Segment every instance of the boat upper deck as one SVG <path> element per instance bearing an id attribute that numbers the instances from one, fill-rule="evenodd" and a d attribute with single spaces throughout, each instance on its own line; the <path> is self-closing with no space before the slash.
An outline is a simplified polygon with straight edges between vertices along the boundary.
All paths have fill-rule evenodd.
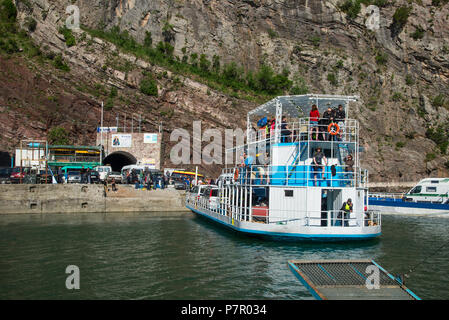
<path id="1" fill-rule="evenodd" d="M 366 187 L 368 175 L 366 170 L 362 170 L 359 165 L 359 126 L 357 120 L 348 118 L 349 103 L 357 100 L 357 96 L 311 95 L 278 97 L 262 105 L 248 113 L 246 143 L 225 151 L 236 154 L 237 168 L 226 168 L 223 173 L 232 174 L 240 184 L 269 185 L 347 187 L 347 186 Z"/>

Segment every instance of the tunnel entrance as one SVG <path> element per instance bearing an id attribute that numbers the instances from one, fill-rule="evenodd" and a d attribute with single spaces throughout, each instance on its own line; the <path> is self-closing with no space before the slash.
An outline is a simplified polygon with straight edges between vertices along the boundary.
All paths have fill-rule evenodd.
<path id="1" fill-rule="evenodd" d="M 9 153 L 4 151 L 0 151 L 0 167 L 11 167 L 11 157 Z"/>
<path id="2" fill-rule="evenodd" d="M 106 157 L 104 158 L 103 163 L 105 165 L 109 165 L 112 167 L 112 171 L 115 171 L 120 172 L 122 168 L 123 167 L 127 165 L 136 164 L 137 160 L 134 156 L 129 153 L 121 151 L 117 151 L 110 154 Z"/>

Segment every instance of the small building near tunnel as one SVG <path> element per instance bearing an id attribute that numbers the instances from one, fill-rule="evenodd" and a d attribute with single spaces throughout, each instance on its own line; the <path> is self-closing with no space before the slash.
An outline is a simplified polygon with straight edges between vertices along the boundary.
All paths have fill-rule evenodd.
<path id="1" fill-rule="evenodd" d="M 101 141 L 103 142 L 104 150 L 103 165 L 110 165 L 113 171 L 120 171 L 123 166 L 134 164 L 148 165 L 151 168 L 161 170 L 161 161 L 162 133 L 143 133 L 141 132 L 125 133 L 106 131 L 105 133 L 97 132 L 96 143 L 97 145 L 101 145 Z"/>

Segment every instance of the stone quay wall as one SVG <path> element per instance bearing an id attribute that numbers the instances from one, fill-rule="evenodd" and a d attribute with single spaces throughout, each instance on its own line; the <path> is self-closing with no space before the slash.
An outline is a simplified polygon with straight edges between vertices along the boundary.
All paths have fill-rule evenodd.
<path id="1" fill-rule="evenodd" d="M 103 185 L 87 184 L 58 184 L 46 185 L 19 184 L 15 185 L 0 185 L 0 214 L 68 213 L 127 212 L 188 212 L 184 205 L 185 193 L 174 189 L 154 190 L 151 191 L 135 190 L 130 186 L 118 185 L 119 192 L 106 191 L 106 197 Z"/>

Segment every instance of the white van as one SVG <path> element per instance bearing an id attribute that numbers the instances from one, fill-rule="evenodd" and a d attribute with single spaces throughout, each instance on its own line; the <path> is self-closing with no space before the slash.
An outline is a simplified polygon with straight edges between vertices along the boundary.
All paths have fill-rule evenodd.
<path id="1" fill-rule="evenodd" d="M 417 202 L 425 202 L 444 203 L 449 202 L 449 178 L 427 178 L 422 180 L 415 186 L 404 196 L 406 201 Z"/>
<path id="2" fill-rule="evenodd" d="M 188 193 L 189 201 L 190 203 L 194 204 L 198 203 L 201 199 L 201 197 L 204 193 L 205 190 L 208 185 L 196 185 L 198 186 L 193 186 Z"/>
<path id="3" fill-rule="evenodd" d="M 96 166 L 98 167 L 94 167 L 94 170 L 98 172 L 100 177 L 100 180 L 103 181 L 105 180 L 110 172 L 112 172 L 112 167 L 110 166 Z"/>
<path id="4" fill-rule="evenodd" d="M 204 197 L 206 202 L 206 203 L 211 211 L 218 211 L 219 207 L 219 196 L 218 198 L 219 188 L 216 186 L 207 186 L 202 193 L 202 197 Z"/>

